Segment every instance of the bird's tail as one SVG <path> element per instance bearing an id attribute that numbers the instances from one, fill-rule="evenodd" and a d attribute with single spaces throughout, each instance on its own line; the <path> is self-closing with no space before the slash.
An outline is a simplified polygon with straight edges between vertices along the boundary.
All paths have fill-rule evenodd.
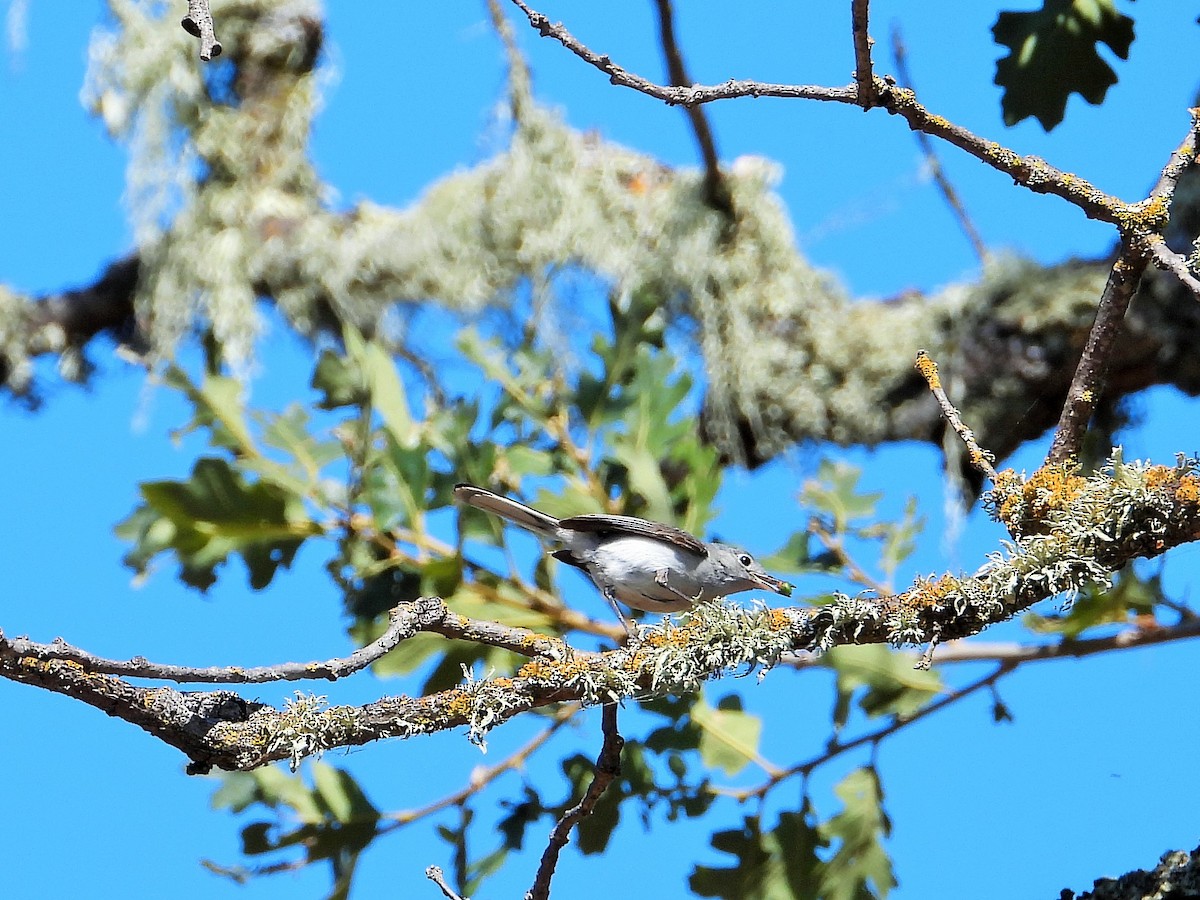
<path id="1" fill-rule="evenodd" d="M 455 486 L 453 494 L 456 501 L 499 516 L 538 535 L 552 539 L 556 537 L 559 519 L 511 499 L 470 484 L 460 483 Z"/>

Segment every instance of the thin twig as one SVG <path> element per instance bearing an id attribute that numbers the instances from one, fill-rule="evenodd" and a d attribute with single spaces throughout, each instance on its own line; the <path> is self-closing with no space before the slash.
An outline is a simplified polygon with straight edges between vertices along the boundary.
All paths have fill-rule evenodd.
<path id="1" fill-rule="evenodd" d="M 216 39 L 214 23 L 210 8 L 210 0 L 188 0 L 188 12 L 181 22 L 182 27 L 190 34 L 201 40 L 200 59 L 206 62 L 220 55 L 223 49 L 221 43 Z"/>
<path id="2" fill-rule="evenodd" d="M 530 73 L 526 61 L 517 45 L 512 27 L 503 14 L 500 5 L 500 0 L 487 0 L 489 11 L 493 26 L 504 47 L 509 69 L 509 84 L 513 118 L 518 122 L 522 121 L 532 96 Z"/>
<path id="3" fill-rule="evenodd" d="M 602 707 L 603 743 L 595 764 L 593 779 L 579 803 L 565 812 L 553 828 L 548 845 L 543 854 L 533 886 L 525 895 L 526 900 L 545 900 L 549 897 L 550 885 L 561 850 L 569 840 L 570 832 L 579 821 L 591 814 L 600 798 L 613 780 L 620 775 L 620 758 L 624 740 L 617 730 L 617 703 L 608 703 Z"/>
<path id="4" fill-rule="evenodd" d="M 875 84 L 871 54 L 871 49 L 874 43 L 869 34 L 869 0 L 852 0 L 852 35 L 856 67 L 854 76 L 857 87 L 857 102 L 865 111 L 876 104 L 878 97 L 878 91 Z"/>
<path id="5" fill-rule="evenodd" d="M 977 442 L 972 431 L 963 422 L 959 413 L 950 401 L 941 385 L 937 364 L 923 348 L 917 352 L 915 366 L 926 381 L 940 408 L 944 417 L 966 446 L 969 460 L 973 466 L 995 483 L 997 475 L 993 465 L 994 455 L 982 448 Z"/>
<path id="6" fill-rule="evenodd" d="M 917 129 L 914 133 L 929 171 L 947 204 L 980 261 L 985 262 L 988 257 L 987 248 L 948 177 L 928 134 Z M 907 64 L 907 54 L 898 22 L 891 30 L 892 48 L 901 86 L 916 92 Z"/>
<path id="7" fill-rule="evenodd" d="M 432 881 L 440 888 L 447 900 L 468 900 L 468 898 L 463 898 L 450 887 L 445 880 L 444 873 L 440 867 L 435 865 L 427 867 L 425 874 L 428 879 Z"/>
<path id="8" fill-rule="evenodd" d="M 700 149 L 705 171 L 704 188 L 706 202 L 712 207 L 732 217 L 733 211 L 731 193 L 721 171 L 714 137 L 705 113 L 700 107 L 692 106 L 685 110 Z M 692 85 L 675 35 L 674 14 L 670 0 L 655 0 L 659 21 L 659 34 L 671 84 L 680 87 Z"/>
<path id="9" fill-rule="evenodd" d="M 1102 295 L 1094 322 L 1073 378 L 1046 461 L 1050 464 L 1065 464 L 1077 457 L 1087 428 L 1103 387 L 1104 377 L 1129 304 L 1148 262 L 1147 257 L 1127 240 L 1123 240 Z"/>
<path id="10" fill-rule="evenodd" d="M 1185 257 L 1172 251 L 1161 237 L 1156 236 L 1158 240 L 1152 240 L 1150 245 L 1153 261 L 1162 269 L 1171 272 L 1200 300 L 1200 280 L 1191 270 Z"/>
<path id="11" fill-rule="evenodd" d="M 846 577 L 881 596 L 893 593 L 890 586 L 874 578 L 861 567 L 849 553 L 842 538 L 824 524 L 818 516 L 811 516 L 807 525 L 807 531 L 822 541 L 828 551 L 832 553 L 845 571 Z"/>
<path id="12" fill-rule="evenodd" d="M 999 661 L 1019 664 L 1060 659 L 1078 659 L 1108 652 L 1145 647 L 1200 637 L 1200 617 L 1193 616 L 1174 625 L 1151 628 L 1131 628 L 1109 636 L 1085 639 L 1065 639 L 1052 643 L 1026 644 L 966 641 L 957 641 L 940 646 L 937 657 L 938 664 L 964 662 Z"/>
<path id="13" fill-rule="evenodd" d="M 1177 148 L 1173 151 L 1163 169 L 1158 180 L 1148 196 L 1150 200 L 1161 199 L 1169 200 L 1173 195 L 1179 178 L 1189 166 L 1196 164 L 1198 149 L 1200 149 L 1200 106 L 1188 110 L 1191 121 L 1189 130 Z"/>

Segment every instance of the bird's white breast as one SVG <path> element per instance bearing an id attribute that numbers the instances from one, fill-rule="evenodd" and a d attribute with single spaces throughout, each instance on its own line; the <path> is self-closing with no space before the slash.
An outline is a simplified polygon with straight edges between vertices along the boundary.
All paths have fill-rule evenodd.
<path id="1" fill-rule="evenodd" d="M 634 608 L 657 612 L 679 611 L 690 607 L 699 590 L 699 585 L 688 574 L 701 559 L 697 554 L 665 542 L 636 535 L 608 536 L 594 542 L 592 547 L 575 553 L 585 561 L 598 584 L 602 581 L 619 586 L 614 592 L 619 600 Z M 667 587 L 659 582 L 659 573 L 665 571 L 671 573 Z"/>

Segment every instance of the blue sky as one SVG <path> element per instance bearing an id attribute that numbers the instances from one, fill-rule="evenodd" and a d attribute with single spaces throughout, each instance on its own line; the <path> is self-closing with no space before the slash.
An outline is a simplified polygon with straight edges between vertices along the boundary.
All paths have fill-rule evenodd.
<path id="1" fill-rule="evenodd" d="M 1191 709 L 1197 648 L 1181 645 L 1081 661 L 1032 665 L 1003 681 L 1001 692 L 1016 722 L 992 727 L 987 697 L 976 697 L 897 735 L 880 752 L 901 898 L 1045 896 L 1155 862 L 1162 851 L 1194 845 L 1198 784 L 1187 777 L 1200 731 Z M 44 641 L 59 636 L 102 655 L 204 665 L 326 658 L 349 650 L 337 598 L 310 557 L 266 594 L 252 594 L 235 571 L 204 598 L 179 589 L 166 566 L 144 586 L 133 588 L 112 528 L 135 504 L 137 481 L 183 475 L 198 447 L 167 436 L 186 419 L 179 401 L 97 347 L 101 371 L 90 388 L 51 387 L 45 409 L 35 415 L 1 404 L 0 473 L 6 474 L 0 628 Z M 0 862 L 66 896 L 161 895 L 167 883 L 175 897 L 319 897 L 328 885 L 323 868 L 261 880 L 241 889 L 202 870 L 199 858 L 238 863 L 237 824 L 207 806 L 215 781 L 186 777 L 178 752 L 87 706 L 16 684 L 0 681 L 0 765 L 9 791 Z M 330 65 L 336 70 L 312 144 L 316 165 L 347 205 L 364 198 L 398 206 L 414 201 L 431 180 L 496 152 L 495 108 L 504 95 L 503 58 L 481 2 L 466 0 L 431 12 L 409 4 L 337 3 L 329 14 Z M 886 296 L 972 278 L 977 264 L 924 171 L 915 141 L 899 119 L 840 106 L 758 99 L 709 106 L 722 158 L 761 154 L 785 165 L 782 187 L 802 249 L 861 296 Z M 132 241 L 122 202 L 124 154 L 78 104 L 86 44 L 104 4 L 31 1 L 25 47 L 0 50 L 0 174 L 7 227 L 0 248 L 0 280 L 21 290 L 46 291 L 87 282 Z M 1193 12 L 1137 3 L 1138 39 L 1107 104 L 1097 109 L 1072 99 L 1065 124 L 1048 136 L 1034 122 L 1005 130 L 992 77 L 991 6 L 941 2 L 873 4 L 878 68 L 891 71 L 885 38 L 892 21 L 901 23 L 921 99 L 935 112 L 1024 153 L 1037 155 L 1129 200 L 1143 194 L 1186 129 L 1200 39 Z M 694 78 L 845 83 L 852 69 L 847 4 L 736 4 L 694 0 L 680 11 L 679 35 Z M 620 88 L 514 19 L 541 100 L 562 109 L 568 121 L 677 164 L 694 165 L 696 150 L 682 113 Z M 947 146 L 941 158 L 989 245 L 1049 262 L 1104 253 L 1114 235 L 1063 202 L 1014 189 L 1008 179 Z M 459 734 L 380 744 L 327 759 L 360 775 L 378 806 L 390 810 L 419 807 L 460 786 L 473 766 L 493 763 L 532 735 L 532 726 L 516 722 L 494 734 L 485 758 Z M 701 827 L 657 823 L 650 833 L 627 827 L 603 860 L 565 851 L 558 878 L 562 897 L 621 891 L 676 896 L 694 862 L 720 863 Z M 884 510 L 895 512 L 914 494 L 928 520 L 927 540 L 904 574 L 978 566 L 997 534 L 976 512 L 958 539 L 947 541 L 939 456 L 926 446 L 833 454 L 865 467 L 864 485 L 889 492 Z M 757 687 L 738 682 L 752 710 L 767 716 L 763 755 L 781 764 L 811 755 L 825 735 L 831 691 L 824 677 L 777 672 Z M 816 458 L 810 452 L 752 474 L 730 473 L 715 530 L 760 552 L 772 551 L 805 514 L 791 503 L 768 526 L 760 510 L 794 494 Z M 607 4 L 546 3 L 544 11 L 629 69 L 661 77 L 651 3 L 616 0 Z M 447 847 L 420 826 L 380 842 L 362 862 L 358 895 L 436 896 L 421 874 L 428 863 L 447 864 Z M 1177 451 L 1196 451 L 1196 405 L 1160 389 L 1139 400 L 1147 425 L 1122 437 L 1128 454 L 1169 462 Z M 309 351 L 277 322 L 264 341 L 254 401 L 278 407 L 305 392 Z M 529 885 L 537 856 L 525 853 L 485 887 L 480 896 L 517 896 Z M 362 675 L 326 690 L 339 702 L 362 702 L 406 687 Z M 551 753 L 596 753 L 598 715 L 556 737 Z M 1167 584 L 1184 600 L 1198 568 L 1196 551 L 1185 547 L 1166 561 Z M 729 828 L 750 811 L 727 803 L 705 825 Z M 828 785 L 846 771 L 835 766 L 813 786 L 829 815 Z M 604 604 L 580 582 L 574 600 L 599 615 Z M 267 685 L 249 695 L 278 703 L 291 689 Z M 553 774 L 543 765 L 531 775 L 555 797 Z M 1034 467 L 1044 445 L 1018 453 L 1017 466 Z"/>

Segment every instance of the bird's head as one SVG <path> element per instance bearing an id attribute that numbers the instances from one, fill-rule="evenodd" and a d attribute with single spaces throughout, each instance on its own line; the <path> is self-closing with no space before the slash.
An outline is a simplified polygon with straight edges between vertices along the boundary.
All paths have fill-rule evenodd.
<path id="1" fill-rule="evenodd" d="M 723 582 L 722 589 L 726 594 L 755 589 L 766 589 L 785 596 L 791 596 L 793 586 L 789 583 L 778 579 L 771 575 L 746 551 L 738 547 L 725 544 L 715 543 L 710 546 L 710 557 L 716 569 L 720 572 Z"/>

